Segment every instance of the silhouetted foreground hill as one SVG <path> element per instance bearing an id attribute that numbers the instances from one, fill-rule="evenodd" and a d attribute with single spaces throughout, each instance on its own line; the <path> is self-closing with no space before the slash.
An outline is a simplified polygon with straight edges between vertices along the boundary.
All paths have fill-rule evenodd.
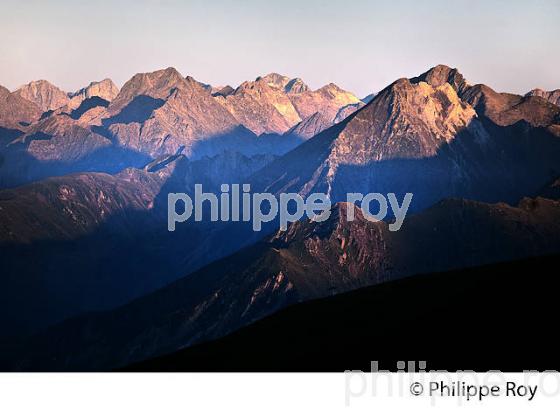
<path id="1" fill-rule="evenodd" d="M 491 370 L 512 371 L 558 369 L 560 365 L 556 332 L 558 286 L 560 282 L 557 272 L 560 255 L 463 270 L 425 275 L 370 287 L 323 299 L 292 306 L 221 339 L 185 349 L 179 352 L 130 366 L 124 371 L 319 371 L 370 370 L 371 361 L 378 361 L 382 370 L 396 370 L 397 361 L 427 361 L 427 370 Z"/>

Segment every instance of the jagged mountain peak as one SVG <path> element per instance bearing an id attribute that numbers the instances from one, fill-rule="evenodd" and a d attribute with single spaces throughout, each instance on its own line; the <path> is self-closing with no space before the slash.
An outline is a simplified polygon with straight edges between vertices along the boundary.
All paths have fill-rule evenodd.
<path id="1" fill-rule="evenodd" d="M 330 93 L 335 93 L 346 92 L 343 90 L 337 85 L 331 82 L 323 86 L 316 91 L 321 92 L 323 92 L 322 91 Z"/>
<path id="2" fill-rule="evenodd" d="M 450 84 L 462 100 L 472 106 L 479 114 L 487 117 L 500 126 L 509 126 L 523 120 L 534 126 L 553 128 L 558 126 L 558 108 L 555 97 L 560 99 L 560 91 L 556 94 L 552 93 L 531 92 L 524 96 L 508 93 L 501 93 L 484 84 L 470 85 L 458 70 L 444 65 L 438 65 L 419 76 L 411 79 L 412 83 L 424 82 L 436 87 L 446 83 Z"/>
<path id="3" fill-rule="evenodd" d="M 215 96 L 227 97 L 228 96 L 235 92 L 235 89 L 229 85 L 225 85 L 227 86 L 220 87 L 213 90 L 212 95 Z"/>
<path id="4" fill-rule="evenodd" d="M 121 90 L 122 91 L 126 91 L 130 88 L 134 87 L 135 88 L 149 89 L 150 88 L 156 90 L 163 89 L 167 89 L 187 81 L 174 67 L 169 67 L 169 68 L 158 70 L 151 72 L 135 74 L 130 80 L 125 83 Z"/>
<path id="5" fill-rule="evenodd" d="M 265 83 L 269 86 L 278 88 L 283 89 L 287 84 L 290 80 L 290 78 L 286 76 L 276 73 L 273 72 L 268 74 L 264 76 L 261 76 L 256 79 L 257 82 L 263 82 Z"/>
<path id="6" fill-rule="evenodd" d="M 339 106 L 339 109 L 345 106 L 354 104 L 358 104 L 362 101 L 352 93 L 341 88 L 337 85 L 333 83 L 329 83 L 318 89 L 312 93 L 321 96 L 321 97 L 334 102 L 336 106 Z"/>
<path id="7" fill-rule="evenodd" d="M 445 156 L 447 162 L 447 154 L 441 154 L 451 145 L 460 147 L 466 144 L 475 146 L 477 150 L 484 151 L 489 138 L 487 133 L 478 120 L 475 110 L 468 104 L 461 100 L 452 86 L 448 82 L 436 87 L 424 82 L 414 83 L 407 79 L 400 79 L 384 89 L 369 104 L 339 123 L 327 129 L 264 169 L 262 173 L 263 188 L 272 192 L 282 192 L 294 190 L 305 196 L 313 192 L 322 192 L 327 194 L 335 201 L 343 200 L 346 192 L 367 192 L 373 183 L 379 187 L 391 186 L 391 181 L 406 180 L 403 184 L 417 184 L 415 175 L 395 174 L 392 163 L 402 162 L 412 169 L 432 166 Z M 416 202 L 431 200 L 431 193 Z M 459 135 L 461 143 L 454 143 Z M 449 179 L 454 179 L 455 175 L 448 175 Z M 388 174 L 386 178 L 381 177 L 383 173 Z M 414 174 L 420 171 L 410 171 Z"/>
<path id="8" fill-rule="evenodd" d="M 108 107 L 109 118 L 105 119 L 105 124 L 118 142 L 127 147 L 154 157 L 175 153 L 179 147 L 184 147 L 185 155 L 190 157 L 199 155 L 216 154 L 232 144 L 243 150 L 253 149 L 249 144 L 255 136 L 241 127 L 239 122 L 223 105 L 219 98 L 215 98 L 205 86 L 190 76 L 184 77 L 175 69 L 170 68 L 150 73 L 137 74 L 123 86 L 118 95 Z"/>
<path id="9" fill-rule="evenodd" d="M 194 77 L 190 76 L 186 76 L 185 78 L 186 82 L 197 87 L 199 87 L 209 93 L 211 93 L 213 88 L 212 85 L 198 81 Z"/>
<path id="10" fill-rule="evenodd" d="M 111 101 L 118 95 L 119 89 L 110 78 L 106 78 L 102 80 L 90 82 L 87 86 L 69 95 L 71 98 L 77 97 L 81 97 L 84 99 L 90 98 L 96 96 L 102 98 L 107 101 Z"/>
<path id="11" fill-rule="evenodd" d="M 41 79 L 42 80 L 36 80 L 22 86 L 15 91 L 15 93 L 39 106 L 43 112 L 55 110 L 65 105 L 69 102 L 69 98 L 66 92 L 63 91 L 49 82 Z"/>
<path id="12" fill-rule="evenodd" d="M 119 88 L 114 83 L 111 79 L 107 78 L 100 81 L 96 81 L 92 82 L 87 86 L 73 93 L 69 93 L 70 100 L 67 106 L 63 107 L 61 110 L 65 112 L 71 112 L 74 110 L 79 109 L 82 103 L 87 100 L 91 103 L 97 101 L 107 105 L 116 98 L 119 92 Z M 102 99 L 98 101 L 97 99 Z"/>
<path id="13" fill-rule="evenodd" d="M 292 78 L 276 73 L 271 73 L 252 81 L 247 81 L 243 83 L 232 93 L 226 95 L 216 94 L 222 104 L 245 126 L 257 134 L 268 133 L 285 133 L 302 121 L 319 111 L 332 124 L 337 120 L 361 107 L 359 98 L 331 83 L 313 92 L 301 78 Z M 345 110 L 341 109 L 352 105 L 357 105 Z"/>
<path id="14" fill-rule="evenodd" d="M 55 85 L 48 81 L 44 79 L 40 79 L 38 80 L 34 80 L 18 88 L 19 89 L 23 88 L 27 86 L 38 87 L 52 87 L 59 88 L 55 86 Z"/>
<path id="15" fill-rule="evenodd" d="M 558 106 L 560 106 L 560 89 L 558 89 L 550 91 L 546 91 L 537 87 L 526 94 L 526 96 L 535 96 L 540 97 L 545 99 L 549 102 Z"/>
<path id="16" fill-rule="evenodd" d="M 348 192 L 385 192 L 414 192 L 414 208 L 421 209 L 446 196 L 460 196 L 493 201 L 500 197 L 518 201 L 518 195 L 538 188 L 557 168 L 555 154 L 560 149 L 557 140 L 546 134 L 550 128 L 538 130 L 531 128 L 535 124 L 548 124 L 551 118 L 559 118 L 558 108 L 538 97 L 530 97 L 525 101 L 522 97 L 496 93 L 488 87 L 481 85 L 469 87 L 461 97 L 452 83 L 442 79 L 459 79 L 458 72 L 441 67 L 429 73 L 409 80 L 405 78 L 399 79 L 384 89 L 367 105 L 354 114 L 310 139 L 263 169 L 260 174 L 261 189 L 275 193 L 295 191 L 305 196 L 315 192 L 327 193 L 333 202 L 344 200 Z M 530 119 L 529 124 L 521 125 L 528 138 L 513 138 L 508 136 L 517 130 L 504 128 L 519 119 Z M 540 147 L 540 143 L 547 146 L 546 154 Z M 520 174 L 521 162 L 527 167 Z M 487 178 L 488 173 L 492 173 L 494 179 Z M 531 172 L 533 179 L 524 175 Z M 482 99 L 476 102 L 477 94 Z"/>
<path id="17" fill-rule="evenodd" d="M 510 126 L 520 121 L 524 121 L 534 126 L 541 127 L 545 127 L 553 131 L 558 126 L 560 119 L 560 107 L 547 99 L 537 95 L 528 95 L 524 96 L 507 93 L 500 93 L 483 84 L 479 84 L 469 87 L 462 93 L 461 98 L 473 106 L 480 115 L 484 115 L 500 126 Z"/>
<path id="18" fill-rule="evenodd" d="M 371 103 L 360 111 L 345 124 L 336 144 L 338 152 L 337 157 L 342 156 L 350 161 L 364 163 L 373 159 L 425 157 L 435 155 L 441 145 L 450 142 L 460 130 L 468 126 L 476 116 L 474 109 L 460 99 L 452 86 L 446 82 L 436 87 L 424 82 L 415 83 L 405 79 L 399 79 L 381 92 Z M 348 151 L 347 145 L 354 146 L 354 150 Z"/>
<path id="19" fill-rule="evenodd" d="M 457 92 L 459 94 L 463 93 L 469 86 L 462 74 L 455 68 L 440 64 L 430 69 L 421 75 L 410 80 L 413 84 L 422 81 L 427 83 L 435 87 L 441 86 L 445 83 L 449 83 Z"/>
<path id="20" fill-rule="evenodd" d="M 170 93 L 174 88 L 191 87 L 195 83 L 184 78 L 173 66 L 168 68 L 146 73 L 138 73 L 125 83 L 109 107 L 110 112 L 118 112 L 136 97 L 142 95 L 150 97 L 154 99 L 164 99 L 168 97 Z"/>
<path id="21" fill-rule="evenodd" d="M 281 91 L 288 94 L 296 94 L 308 91 L 310 91 L 309 87 L 302 79 L 298 77 L 294 78 L 290 78 L 281 74 L 275 73 L 270 73 L 264 76 L 260 76 L 254 81 L 256 82 Z"/>
<path id="22" fill-rule="evenodd" d="M 14 129 L 18 129 L 37 120 L 40 116 L 42 112 L 38 105 L 24 98 L 17 92 L 12 93 L 6 88 L 0 85 L 0 127 L 5 127 Z"/>

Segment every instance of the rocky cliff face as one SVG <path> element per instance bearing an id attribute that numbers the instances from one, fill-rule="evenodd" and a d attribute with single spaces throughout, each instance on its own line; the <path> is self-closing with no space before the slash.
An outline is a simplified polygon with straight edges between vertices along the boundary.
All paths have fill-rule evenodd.
<path id="1" fill-rule="evenodd" d="M 444 65 L 438 65 L 417 77 L 412 78 L 410 81 L 416 84 L 422 82 L 429 84 L 434 87 L 439 87 L 447 83 L 451 85 L 458 95 L 462 95 L 470 86 L 463 76 L 456 68 L 452 68 Z"/>
<path id="2" fill-rule="evenodd" d="M 524 96 L 507 93 L 499 93 L 484 84 L 469 85 L 462 75 L 455 69 L 440 65 L 417 77 L 410 81 L 418 83 L 424 81 L 433 86 L 438 86 L 444 83 L 450 84 L 461 99 L 471 105 L 478 113 L 490 119 L 497 124 L 503 126 L 509 126 L 521 121 L 525 121 L 535 127 L 550 127 L 559 122 L 560 109 L 536 94 L 530 93 Z"/>
<path id="3" fill-rule="evenodd" d="M 55 110 L 69 103 L 70 99 L 66 93 L 47 81 L 43 80 L 34 81 L 19 88 L 15 93 L 31 102 L 35 103 L 43 112 Z"/>
<path id="4" fill-rule="evenodd" d="M 20 129 L 26 125 L 31 123 L 39 119 L 41 112 L 40 108 L 35 104 L 22 97 L 19 93 L 12 93 L 4 87 L 0 86 L 0 127 L 8 129 Z"/>
<path id="5" fill-rule="evenodd" d="M 287 95 L 284 88 L 289 79 L 277 74 L 271 74 L 266 76 L 258 78 L 254 81 L 248 81 L 241 84 L 234 93 L 222 98 L 218 97 L 218 101 L 242 124 L 256 134 L 271 133 L 281 134 L 302 120 L 298 114 Z"/>

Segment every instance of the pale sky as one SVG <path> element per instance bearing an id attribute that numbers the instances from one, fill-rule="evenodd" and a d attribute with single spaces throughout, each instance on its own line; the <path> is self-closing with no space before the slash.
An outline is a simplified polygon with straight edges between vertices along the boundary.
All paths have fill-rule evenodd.
<path id="1" fill-rule="evenodd" d="M 214 85 L 236 84 L 270 72 L 300 77 L 314 89 L 331 81 L 361 97 L 386 86 L 397 78 L 415 76 L 440 62 L 458 68 L 471 83 L 484 83 L 500 91 L 523 93 L 533 88 L 560 89 L 560 0 L 527 1 L 475 0 L 391 1 L 243 0 L 133 0 L 114 1 L 102 0 L 0 0 L 0 84 L 13 89 L 32 80 L 46 79 L 67 91 L 79 89 L 92 81 L 110 77 L 120 86 L 134 74 L 172 66 L 184 74 Z"/>

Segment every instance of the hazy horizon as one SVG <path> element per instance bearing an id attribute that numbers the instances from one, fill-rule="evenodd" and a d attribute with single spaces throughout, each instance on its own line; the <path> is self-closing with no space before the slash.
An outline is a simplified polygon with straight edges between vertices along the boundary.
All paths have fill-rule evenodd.
<path id="1" fill-rule="evenodd" d="M 309 1 L 304 4 L 289 0 L 280 3 L 249 1 L 239 5 L 230 0 L 204 1 L 149 0 L 112 2 L 100 0 L 95 3 L 69 0 L 43 1 L 34 0 L 21 4 L 13 0 L 3 0 L 0 18 L 0 84 L 12 90 L 33 80 L 45 79 L 68 92 L 75 91 L 94 81 L 109 77 L 120 87 L 136 73 L 153 71 L 171 66 L 205 84 L 236 86 L 243 82 L 271 72 L 301 78 L 314 89 L 331 81 L 361 97 L 380 90 L 398 78 L 415 76 L 438 64 L 445 64 L 459 69 L 470 83 L 484 83 L 500 91 L 524 93 L 536 87 L 548 90 L 560 88 L 560 79 L 556 71 L 560 61 L 559 33 L 560 4 L 553 0 L 528 2 L 518 1 L 472 2 L 439 0 L 428 5 L 410 1 L 370 2 L 360 0 L 343 6 L 333 2 Z"/>

